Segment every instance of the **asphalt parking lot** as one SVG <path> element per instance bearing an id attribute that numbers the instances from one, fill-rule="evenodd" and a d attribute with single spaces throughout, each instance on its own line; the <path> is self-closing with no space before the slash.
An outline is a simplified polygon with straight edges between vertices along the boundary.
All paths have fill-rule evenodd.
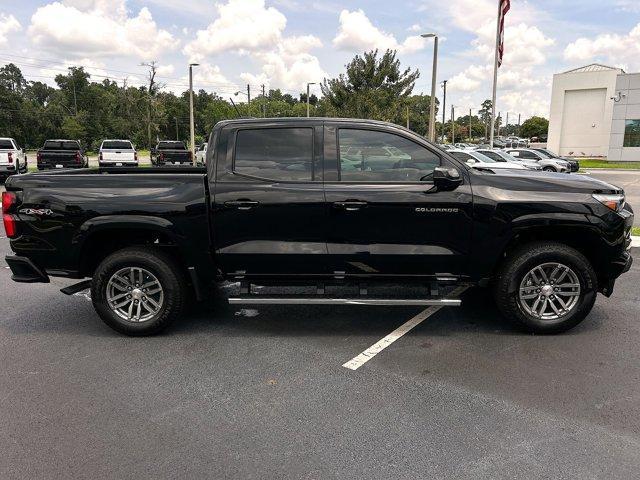
<path id="1" fill-rule="evenodd" d="M 600 297 L 589 319 L 567 335 L 546 337 L 521 334 L 501 321 L 485 290 L 466 291 L 463 308 L 443 308 L 355 371 L 342 365 L 421 312 L 419 307 L 272 307 L 244 309 L 227 305 L 224 298 L 233 287 L 222 289 L 213 303 L 197 310 L 165 335 L 151 338 L 129 338 L 118 335 L 100 322 L 85 294 L 67 297 L 57 291 L 70 282 L 56 279 L 49 285 L 22 285 L 11 282 L 9 269 L 0 269 L 1 306 L 0 337 L 0 479 L 67 478 L 597 478 L 634 478 L 640 468 L 640 301 L 640 264 L 620 280 L 613 298 Z M 1 238 L 0 256 L 9 253 L 8 240 Z"/>

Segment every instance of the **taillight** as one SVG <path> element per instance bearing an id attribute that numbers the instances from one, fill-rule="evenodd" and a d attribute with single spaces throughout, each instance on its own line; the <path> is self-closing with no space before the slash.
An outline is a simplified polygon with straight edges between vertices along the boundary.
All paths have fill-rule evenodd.
<path id="1" fill-rule="evenodd" d="M 138 161 L 138 156 L 137 152 L 134 152 L 134 160 L 137 161 Z"/>
<path id="2" fill-rule="evenodd" d="M 76 163 L 81 163 L 82 160 L 80 152 L 76 152 Z"/>
<path id="3" fill-rule="evenodd" d="M 40 162 L 42 158 L 42 156 L 41 152 L 37 152 L 37 162 Z"/>
<path id="4" fill-rule="evenodd" d="M 160 153 L 159 157 L 160 161 L 164 161 L 164 153 Z"/>
<path id="5" fill-rule="evenodd" d="M 12 152 L 8 152 L 8 163 L 13 163 L 13 156 Z"/>
<path id="6" fill-rule="evenodd" d="M 102 161 L 103 161 L 103 154 L 101 151 L 99 154 L 99 160 Z"/>
<path id="7" fill-rule="evenodd" d="M 16 196 L 13 192 L 2 192 L 2 207 L 3 213 L 8 213 L 12 209 L 16 202 Z"/>
<path id="8" fill-rule="evenodd" d="M 16 236 L 17 230 L 16 225 L 16 221 L 13 215 L 9 214 L 3 214 L 3 222 L 5 231 L 8 238 L 12 238 Z"/>

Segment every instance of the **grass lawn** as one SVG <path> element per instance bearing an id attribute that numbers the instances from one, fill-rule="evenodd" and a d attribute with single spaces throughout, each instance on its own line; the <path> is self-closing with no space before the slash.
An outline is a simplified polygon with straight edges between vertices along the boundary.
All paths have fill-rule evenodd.
<path id="1" fill-rule="evenodd" d="M 630 233 L 634 236 L 640 236 L 640 227 L 632 227 L 632 232 Z"/>
<path id="2" fill-rule="evenodd" d="M 605 160 L 599 159 L 579 159 L 581 169 L 586 168 L 592 168 L 623 169 L 627 169 L 640 170 L 640 162 L 609 162 Z"/>

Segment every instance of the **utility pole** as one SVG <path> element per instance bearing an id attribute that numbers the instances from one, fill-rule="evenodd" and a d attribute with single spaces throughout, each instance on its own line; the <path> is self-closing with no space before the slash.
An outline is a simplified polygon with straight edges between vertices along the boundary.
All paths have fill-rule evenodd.
<path id="1" fill-rule="evenodd" d="M 455 108 L 452 104 L 451 109 L 452 134 L 452 143 L 455 143 Z"/>
<path id="2" fill-rule="evenodd" d="M 472 109 L 469 109 L 469 140 L 471 141 L 473 140 L 472 135 Z"/>
<path id="3" fill-rule="evenodd" d="M 409 105 L 407 103 L 406 110 L 406 128 L 409 129 L 410 127 L 410 116 L 409 118 L 410 113 L 409 109 Z"/>
<path id="4" fill-rule="evenodd" d="M 193 64 L 189 64 L 189 84 L 190 106 L 190 148 L 192 160 L 194 167 L 196 164 L 195 151 L 195 134 L 194 115 L 193 92 L 193 67 L 200 65 L 196 63 L 191 63 Z"/>
<path id="5" fill-rule="evenodd" d="M 179 118 L 175 117 L 176 136 L 176 141 L 179 141 L 179 132 L 178 123 L 178 119 Z"/>
<path id="6" fill-rule="evenodd" d="M 248 116 L 251 116 L 251 97 L 250 86 L 251 85 L 247 84 L 247 89 L 248 107 Z"/>
<path id="7" fill-rule="evenodd" d="M 521 114 L 519 114 L 518 117 L 518 137 L 520 137 L 521 121 Z"/>
<path id="8" fill-rule="evenodd" d="M 506 122 L 505 124 L 507 136 L 509 133 L 508 134 L 509 117 L 509 113 L 507 110 L 506 118 Z"/>
<path id="9" fill-rule="evenodd" d="M 444 80 L 443 83 L 444 94 L 443 95 L 443 100 L 442 121 L 442 142 L 445 143 L 446 133 L 445 134 L 446 112 L 446 102 L 447 88 L 447 84 L 448 80 Z"/>
<path id="10" fill-rule="evenodd" d="M 307 118 L 311 117 L 310 116 L 310 86 L 317 84 L 314 82 L 310 82 L 308 83 L 307 84 L 306 92 L 307 98 L 306 96 Z"/>
<path id="11" fill-rule="evenodd" d="M 262 91 L 263 103 L 262 107 L 263 113 L 263 118 L 266 118 L 266 100 L 265 89 L 265 85 L 263 84 L 260 86 L 262 87 Z"/>

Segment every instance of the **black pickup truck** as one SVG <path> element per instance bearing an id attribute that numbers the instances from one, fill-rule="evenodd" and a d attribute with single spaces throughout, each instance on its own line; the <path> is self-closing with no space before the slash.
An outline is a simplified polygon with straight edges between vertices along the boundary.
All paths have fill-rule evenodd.
<path id="1" fill-rule="evenodd" d="M 156 166 L 171 165 L 187 165 L 193 163 L 193 157 L 191 152 L 182 141 L 160 141 L 152 151 L 151 163 Z"/>
<path id="2" fill-rule="evenodd" d="M 88 160 L 79 142 L 75 140 L 70 140 L 58 139 L 56 140 L 46 140 L 42 148 L 37 151 L 37 166 L 38 170 L 69 168 L 84 168 L 88 167 Z"/>
<path id="3" fill-rule="evenodd" d="M 208 143 L 207 168 L 96 169 L 30 174 L 8 179 L 3 200 L 5 228 L 15 255 L 6 258 L 17 282 L 48 282 L 50 276 L 89 279 L 62 290 L 68 294 L 91 286 L 92 300 L 101 318 L 114 329 L 133 336 L 158 332 L 181 315 L 190 298 L 202 299 L 218 280 L 240 281 L 240 294 L 228 300 L 235 304 L 460 305 L 461 299 L 446 294 L 453 284 L 489 287 L 502 313 L 530 332 L 562 332 L 580 323 L 592 309 L 598 292 L 611 296 L 616 278 L 631 268 L 630 233 L 634 215 L 621 189 L 586 176 L 471 168 L 403 127 L 375 121 L 326 119 L 227 120 L 216 125 Z M 302 285 L 313 290 L 309 295 L 268 295 L 256 292 L 252 285 Z M 423 285 L 424 296 L 389 296 L 388 283 Z M 337 284 L 354 290 L 353 296 L 335 294 Z"/>

